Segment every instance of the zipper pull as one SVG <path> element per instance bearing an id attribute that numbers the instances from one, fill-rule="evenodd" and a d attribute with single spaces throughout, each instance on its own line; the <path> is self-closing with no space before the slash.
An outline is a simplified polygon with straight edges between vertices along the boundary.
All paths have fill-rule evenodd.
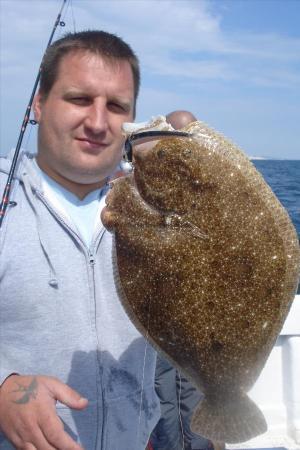
<path id="1" fill-rule="evenodd" d="M 93 254 L 94 253 L 89 252 L 89 261 L 90 265 L 93 265 L 91 266 L 95 265 L 95 258 Z"/>

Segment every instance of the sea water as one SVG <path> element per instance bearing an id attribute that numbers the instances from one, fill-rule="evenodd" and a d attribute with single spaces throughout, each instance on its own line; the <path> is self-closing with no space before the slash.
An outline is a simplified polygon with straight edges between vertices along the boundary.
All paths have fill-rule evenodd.
<path id="1" fill-rule="evenodd" d="M 252 161 L 257 169 L 262 175 L 284 207 L 285 207 L 298 233 L 298 238 L 300 238 L 300 160 L 254 160 Z M 297 294 L 300 294 L 300 284 L 299 282 Z"/>
<path id="2" fill-rule="evenodd" d="M 287 210 L 292 221 L 297 231 L 299 238 L 300 236 L 300 160 L 291 161 L 289 160 L 252 160 L 253 163 L 257 169 L 262 175 L 282 204 Z"/>

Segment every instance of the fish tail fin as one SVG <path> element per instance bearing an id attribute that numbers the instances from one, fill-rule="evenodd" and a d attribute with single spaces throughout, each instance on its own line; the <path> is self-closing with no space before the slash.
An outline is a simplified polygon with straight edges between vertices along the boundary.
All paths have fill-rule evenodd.
<path id="1" fill-rule="evenodd" d="M 244 442 L 267 431 L 267 423 L 261 411 L 251 399 L 245 393 L 226 401 L 210 401 L 210 399 L 205 397 L 197 407 L 193 415 L 191 425 L 192 431 L 200 434 L 208 438 L 213 441 L 217 441 L 229 443 L 237 443 Z"/>

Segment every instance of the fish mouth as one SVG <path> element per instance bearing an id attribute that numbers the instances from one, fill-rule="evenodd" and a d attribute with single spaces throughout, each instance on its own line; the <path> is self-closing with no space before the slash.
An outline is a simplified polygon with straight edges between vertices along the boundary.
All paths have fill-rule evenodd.
<path id="1" fill-rule="evenodd" d="M 116 214 L 114 210 L 110 209 L 108 205 L 105 205 L 100 214 L 101 221 L 104 226 L 108 231 L 113 232 L 115 228 L 115 214 Z"/>
<path id="2" fill-rule="evenodd" d="M 115 216 L 117 212 L 111 205 L 113 204 L 113 185 L 114 181 L 110 182 L 110 190 L 107 194 L 105 200 L 105 205 L 102 210 L 101 213 L 101 220 L 103 224 L 108 231 L 113 231 L 115 222 Z"/>
<path id="3" fill-rule="evenodd" d="M 109 231 L 113 231 L 114 229 L 114 224 L 115 222 L 114 217 L 114 213 L 106 206 L 105 205 L 101 212 L 101 221 L 106 229 Z"/>
<path id="4" fill-rule="evenodd" d="M 132 178 L 132 174 L 126 174 L 110 181 L 109 185 L 110 189 L 106 196 L 105 201 L 105 205 L 101 212 L 101 220 L 103 224 L 109 231 L 113 231 L 118 223 L 120 218 L 125 217 L 124 206 L 123 198 L 120 194 L 120 190 L 122 189 L 122 186 L 126 188 L 128 184 L 132 185 L 132 179 L 129 184 L 127 179 Z"/>

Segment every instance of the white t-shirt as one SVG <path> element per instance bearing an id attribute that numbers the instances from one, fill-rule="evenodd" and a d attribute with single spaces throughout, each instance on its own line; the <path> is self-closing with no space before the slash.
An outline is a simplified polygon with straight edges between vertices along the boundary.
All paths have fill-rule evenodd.
<path id="1" fill-rule="evenodd" d="M 43 186 L 44 190 L 50 198 L 54 196 L 64 211 L 74 224 L 87 246 L 90 247 L 96 223 L 100 222 L 98 219 L 100 212 L 100 200 L 107 190 L 107 185 L 91 192 L 81 200 L 74 194 L 63 187 L 58 183 L 48 176 L 45 172 L 41 170 L 36 161 L 34 160 L 36 168 L 42 178 Z"/>

